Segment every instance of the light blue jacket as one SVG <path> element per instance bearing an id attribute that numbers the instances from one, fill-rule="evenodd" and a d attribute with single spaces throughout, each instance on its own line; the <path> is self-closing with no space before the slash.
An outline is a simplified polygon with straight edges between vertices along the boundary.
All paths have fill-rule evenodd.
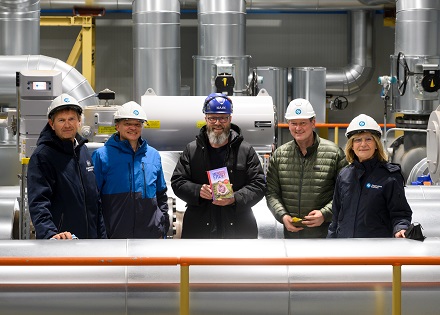
<path id="1" fill-rule="evenodd" d="M 96 179 L 101 196 L 104 219 L 109 238 L 158 238 L 164 236 L 169 228 L 169 222 L 167 198 L 166 192 L 167 188 L 163 173 L 160 155 L 157 150 L 147 144 L 146 140 L 139 139 L 139 148 L 135 152 L 127 140 L 121 141 L 116 132 L 104 145 L 93 153 L 92 157 L 95 168 Z"/>

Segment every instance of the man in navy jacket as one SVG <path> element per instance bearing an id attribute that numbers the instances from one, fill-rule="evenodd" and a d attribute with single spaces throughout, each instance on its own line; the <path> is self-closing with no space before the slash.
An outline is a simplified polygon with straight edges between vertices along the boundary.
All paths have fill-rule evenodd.
<path id="1" fill-rule="evenodd" d="M 27 183 L 29 210 L 36 233 L 37 239 L 72 239 L 73 234 L 80 239 L 107 238 L 101 208 L 101 203 L 95 179 L 94 169 L 91 161 L 91 157 L 85 144 L 88 141 L 77 133 L 80 125 L 82 109 L 77 100 L 67 94 L 62 94 L 54 99 L 48 109 L 48 122 L 42 131 L 37 143 L 37 147 L 30 158 L 27 175 Z"/>

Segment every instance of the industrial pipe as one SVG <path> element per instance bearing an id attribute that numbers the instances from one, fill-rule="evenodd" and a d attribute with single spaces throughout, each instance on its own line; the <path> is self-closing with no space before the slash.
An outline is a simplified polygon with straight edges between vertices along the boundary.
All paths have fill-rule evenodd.
<path id="1" fill-rule="evenodd" d="M 180 263 L 189 267 L 189 308 L 191 314 L 246 314 L 258 315 L 275 314 L 320 314 L 324 308 L 327 315 L 351 314 L 366 315 L 388 313 L 391 307 L 392 264 L 402 264 L 402 314 L 416 314 L 433 315 L 438 313 L 440 239 L 428 238 L 424 242 L 402 239 L 275 240 L 93 240 L 59 241 L 42 240 L 26 241 L 0 241 L 0 256 L 10 260 L 0 268 L 0 300 L 4 314 L 103 314 L 179 314 L 180 267 L 173 264 Z M 146 262 L 151 259 L 162 266 L 154 266 Z M 56 256 L 56 265 L 47 262 Z M 334 266 L 329 264 L 353 264 L 348 266 Z M 128 260 L 127 266 L 118 266 Z M 63 266 L 63 262 L 76 266 Z M 16 262 L 23 266 L 11 265 Z M 149 266 L 139 266 L 144 263 Z"/>

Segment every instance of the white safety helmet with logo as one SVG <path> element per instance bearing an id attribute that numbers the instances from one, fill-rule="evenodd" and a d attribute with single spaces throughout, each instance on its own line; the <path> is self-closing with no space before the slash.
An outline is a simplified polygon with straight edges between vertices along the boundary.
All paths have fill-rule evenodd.
<path id="1" fill-rule="evenodd" d="M 147 117 L 145 112 L 141 106 L 137 103 L 133 101 L 131 101 L 126 103 L 119 107 L 114 116 L 114 118 L 115 122 L 120 120 L 123 119 L 135 119 L 139 120 L 143 122 L 147 120 Z"/>
<path id="2" fill-rule="evenodd" d="M 75 110 L 81 115 L 82 113 L 82 108 L 77 100 L 73 97 L 68 94 L 64 93 L 57 97 L 53 100 L 48 108 L 47 115 L 49 119 L 52 118 L 53 114 L 57 111 L 65 107 L 67 107 L 71 108 Z"/>
<path id="3" fill-rule="evenodd" d="M 380 127 L 377 123 L 373 118 L 369 116 L 364 114 L 360 114 L 351 121 L 349 125 L 345 134 L 347 138 L 351 137 L 355 134 L 365 132 L 370 132 L 376 135 L 380 138 L 382 135 L 382 131 Z"/>
<path id="4" fill-rule="evenodd" d="M 311 104 L 308 100 L 300 98 L 298 98 L 291 101 L 288 106 L 285 115 L 285 120 L 300 119 L 309 119 L 316 116 L 315 112 Z"/>

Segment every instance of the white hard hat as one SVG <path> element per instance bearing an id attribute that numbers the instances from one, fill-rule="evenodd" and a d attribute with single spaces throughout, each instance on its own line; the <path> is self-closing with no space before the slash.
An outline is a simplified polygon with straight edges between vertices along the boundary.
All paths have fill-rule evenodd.
<path id="1" fill-rule="evenodd" d="M 366 132 L 370 132 L 375 134 L 379 137 L 383 136 L 382 135 L 382 131 L 380 127 L 377 123 L 373 118 L 369 116 L 364 114 L 360 114 L 351 121 L 349 125 L 345 134 L 346 137 L 349 138 L 355 134 L 357 133 Z"/>
<path id="2" fill-rule="evenodd" d="M 47 115 L 50 119 L 55 112 L 63 107 L 67 107 L 68 106 L 73 108 L 78 111 L 78 112 L 81 116 L 82 112 L 82 108 L 77 100 L 73 97 L 68 94 L 64 93 L 57 97 L 53 100 L 48 108 Z"/>
<path id="3" fill-rule="evenodd" d="M 137 103 L 133 101 L 131 101 L 126 103 L 119 107 L 114 116 L 115 121 L 116 120 L 123 119 L 137 119 L 142 121 L 146 121 L 147 117 L 145 112 L 141 106 Z"/>
<path id="4" fill-rule="evenodd" d="M 291 101 L 288 106 L 285 114 L 285 118 L 288 120 L 295 119 L 308 119 L 313 117 L 316 116 L 316 115 L 313 108 L 311 104 L 308 100 L 300 98 L 298 98 Z"/>

